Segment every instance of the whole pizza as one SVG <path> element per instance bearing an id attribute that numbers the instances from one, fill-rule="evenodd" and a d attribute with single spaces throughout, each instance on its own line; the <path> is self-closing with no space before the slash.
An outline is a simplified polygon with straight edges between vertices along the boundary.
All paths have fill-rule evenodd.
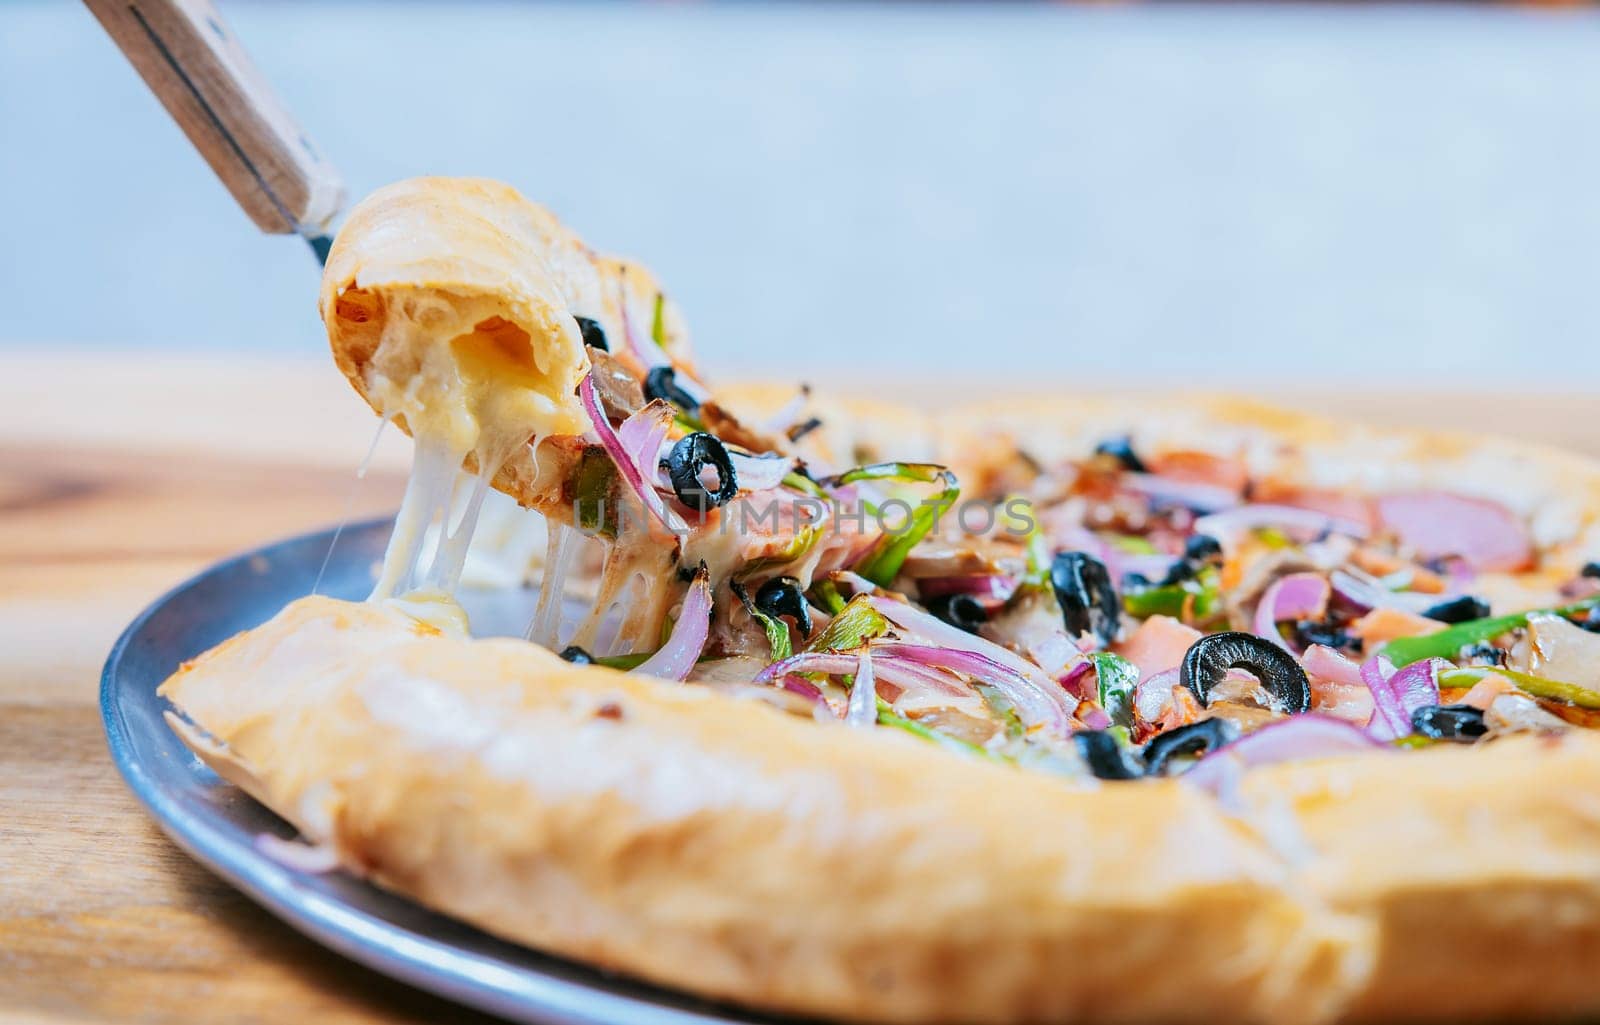
<path id="1" fill-rule="evenodd" d="M 308 597 L 179 669 L 163 686 L 172 728 L 211 767 L 296 826 L 304 839 L 276 853 L 308 871 L 346 870 L 509 940 L 717 1000 L 793 1015 L 868 1022 L 1269 1022 L 1550 1019 L 1600 1013 L 1600 564 L 1600 467 L 1573 455 L 1495 440 L 1370 430 L 1229 399 L 1100 397 L 1092 380 L 1045 381 L 1018 367 L 1013 385 L 983 404 L 906 406 L 827 396 L 793 380 L 718 389 L 696 363 L 682 313 L 643 265 L 596 252 L 542 208 L 490 180 L 422 178 L 380 189 L 352 214 L 328 258 L 319 304 L 338 368 L 376 413 L 415 439 L 414 471 L 368 601 Z M 504 585 L 542 588 L 526 639 L 473 639 L 455 595 L 499 559 Z M 827 323 L 803 296 L 785 314 Z"/>

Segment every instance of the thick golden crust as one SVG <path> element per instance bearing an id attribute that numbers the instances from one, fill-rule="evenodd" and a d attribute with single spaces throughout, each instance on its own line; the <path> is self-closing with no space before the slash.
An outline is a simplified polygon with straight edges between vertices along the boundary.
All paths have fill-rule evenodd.
<path id="1" fill-rule="evenodd" d="M 161 689 L 190 723 L 178 728 L 199 754 L 320 842 L 332 844 L 348 868 L 510 939 L 712 997 L 788 1012 L 864 1020 L 918 1022 L 1145 1021 L 1320 1021 L 1332 1016 L 1371 969 L 1369 928 L 1296 885 L 1283 858 L 1202 792 L 1178 783 L 1082 785 L 967 759 L 905 737 L 818 725 L 707 690 L 570 665 L 523 641 L 449 638 L 389 608 L 310 598 L 182 668 Z"/>
<path id="2" fill-rule="evenodd" d="M 1344 1015 L 1352 1021 L 1546 1020 L 1595 1014 L 1600 1002 L 1592 967 L 1600 961 L 1600 739 L 1586 731 L 1550 736 L 1504 738 L 1484 746 L 1274 766 L 1245 775 L 1236 806 L 1243 819 L 1276 839 L 1306 896 L 1373 924 L 1372 970 Z"/>

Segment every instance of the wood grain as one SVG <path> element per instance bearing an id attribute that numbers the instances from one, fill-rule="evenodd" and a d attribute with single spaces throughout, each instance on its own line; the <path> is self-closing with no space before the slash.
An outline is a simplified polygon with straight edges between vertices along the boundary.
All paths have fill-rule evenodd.
<path id="1" fill-rule="evenodd" d="M 363 970 L 296 935 L 201 869 L 160 835 L 126 791 L 107 757 L 94 701 L 101 662 L 122 627 L 154 597 L 203 566 L 231 552 L 293 533 L 393 508 L 407 449 L 398 436 L 381 446 L 373 473 L 357 488 L 353 471 L 370 443 L 374 420 L 329 368 L 313 363 L 82 354 L 68 358 L 12 358 L 0 380 L 0 1021 L 61 1025 L 87 1023 L 430 1022 L 483 1020 Z M 1305 405 L 1398 423 L 1489 424 L 1523 437 L 1551 439 L 1600 454 L 1593 396 L 1492 396 L 1431 406 L 1379 395 L 1353 400 L 1328 394 L 1302 399 Z"/>

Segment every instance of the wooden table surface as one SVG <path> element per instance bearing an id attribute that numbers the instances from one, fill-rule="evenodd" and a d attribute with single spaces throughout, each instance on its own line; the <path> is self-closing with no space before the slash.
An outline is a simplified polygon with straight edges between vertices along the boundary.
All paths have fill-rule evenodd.
<path id="1" fill-rule="evenodd" d="M 354 473 L 370 443 L 376 423 L 325 364 L 90 354 L 48 358 L 8 356 L 0 380 L 0 1021 L 34 1023 L 430 1022 L 484 1020 L 346 962 L 295 933 L 233 892 L 164 839 L 124 787 L 106 753 L 95 702 L 101 663 L 124 624 L 161 592 L 223 555 L 279 537 L 393 508 L 408 454 L 405 440 L 391 435 L 378 449 L 372 473 L 358 485 Z M 1350 398 L 1325 395 L 1295 400 L 1311 407 L 1397 424 L 1433 422 L 1459 428 L 1492 429 L 1600 453 L 1595 396 Z"/>

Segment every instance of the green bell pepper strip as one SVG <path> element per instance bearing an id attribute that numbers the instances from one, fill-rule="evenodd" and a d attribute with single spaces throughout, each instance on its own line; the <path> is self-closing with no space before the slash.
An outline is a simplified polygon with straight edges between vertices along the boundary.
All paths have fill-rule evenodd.
<path id="1" fill-rule="evenodd" d="M 1398 668 L 1423 659 L 1433 657 L 1452 659 L 1458 656 L 1461 648 L 1484 641 L 1510 630 L 1526 626 L 1529 616 L 1539 614 L 1574 615 L 1600 606 L 1600 594 L 1566 605 L 1468 621 L 1428 634 L 1391 640 L 1379 650 Z"/>
<path id="2" fill-rule="evenodd" d="M 1122 553 L 1151 555 L 1159 554 L 1158 549 L 1146 538 L 1130 535 L 1114 534 L 1107 539 L 1110 546 L 1117 551 Z"/>
<path id="3" fill-rule="evenodd" d="M 619 670 L 630 670 L 642 664 L 652 656 L 652 652 L 643 652 L 621 655 L 596 657 L 594 660 L 596 664 Z"/>
<path id="4" fill-rule="evenodd" d="M 615 465 L 602 446 L 594 445 L 584 448 L 571 480 L 571 492 L 574 496 L 575 517 L 579 528 L 588 533 L 615 538 L 618 522 L 616 514 L 616 485 L 619 479 Z"/>
<path id="5" fill-rule="evenodd" d="M 798 491 L 810 497 L 825 500 L 829 499 L 827 493 L 814 481 L 798 473 L 790 471 L 782 480 L 782 484 L 790 489 Z"/>
<path id="6" fill-rule="evenodd" d="M 888 703 L 879 696 L 877 700 L 877 722 L 881 725 L 898 729 L 922 739 L 961 753 L 1003 763 L 1007 761 L 1004 757 L 981 746 L 947 735 L 894 712 Z"/>
<path id="7" fill-rule="evenodd" d="M 1026 566 L 1022 585 L 1045 591 L 1050 590 L 1050 569 L 1053 557 L 1049 543 L 1036 517 L 1025 541 Z"/>
<path id="8" fill-rule="evenodd" d="M 814 583 L 810 591 L 810 595 L 814 603 L 820 607 L 830 615 L 837 616 L 845 609 L 846 604 L 837 587 L 831 580 L 819 580 Z"/>
<path id="9" fill-rule="evenodd" d="M 811 652 L 833 652 L 850 651 L 860 647 L 867 640 L 888 633 L 889 624 L 886 618 L 868 603 L 867 595 L 857 595 L 847 604 L 842 604 L 830 623 L 804 650 Z M 833 588 L 831 582 L 823 581 L 816 586 Z M 837 590 L 833 589 L 833 597 L 838 598 Z"/>
<path id="10" fill-rule="evenodd" d="M 1123 600 L 1124 609 L 1132 616 L 1144 618 L 1154 615 L 1165 615 L 1195 623 L 1203 623 L 1212 617 L 1220 606 L 1221 598 L 1216 568 L 1208 567 L 1195 578 L 1175 584 L 1148 588 L 1144 590 L 1125 593 Z M 1187 605 L 1190 616 L 1184 616 Z"/>
<path id="11" fill-rule="evenodd" d="M 1116 725 L 1130 727 L 1133 723 L 1133 695 L 1140 676 L 1140 671 L 1133 663 L 1111 652 L 1093 652 L 1088 657 L 1096 672 L 1098 702 Z"/>
<path id="12" fill-rule="evenodd" d="M 828 480 L 829 484 L 839 486 L 857 482 L 890 480 L 912 483 L 940 483 L 943 490 L 930 502 L 924 501 L 912 513 L 904 530 L 895 535 L 883 534 L 871 552 L 854 568 L 860 575 L 880 586 L 888 586 L 899 572 L 910 552 L 934 527 L 939 516 L 955 502 L 961 492 L 956 477 L 945 467 L 935 464 L 889 462 L 858 467 Z"/>
<path id="13" fill-rule="evenodd" d="M 1560 681 L 1550 680 L 1513 670 L 1495 667 L 1468 667 L 1441 671 L 1439 675 L 1440 687 L 1469 688 L 1490 675 L 1499 675 L 1509 680 L 1526 693 L 1536 697 L 1560 701 L 1587 709 L 1600 709 L 1600 692 L 1578 685 Z"/>
<path id="14" fill-rule="evenodd" d="M 664 293 L 658 291 L 655 298 L 652 319 L 651 338 L 664 352 L 666 348 L 665 337 L 664 314 L 665 297 Z"/>

